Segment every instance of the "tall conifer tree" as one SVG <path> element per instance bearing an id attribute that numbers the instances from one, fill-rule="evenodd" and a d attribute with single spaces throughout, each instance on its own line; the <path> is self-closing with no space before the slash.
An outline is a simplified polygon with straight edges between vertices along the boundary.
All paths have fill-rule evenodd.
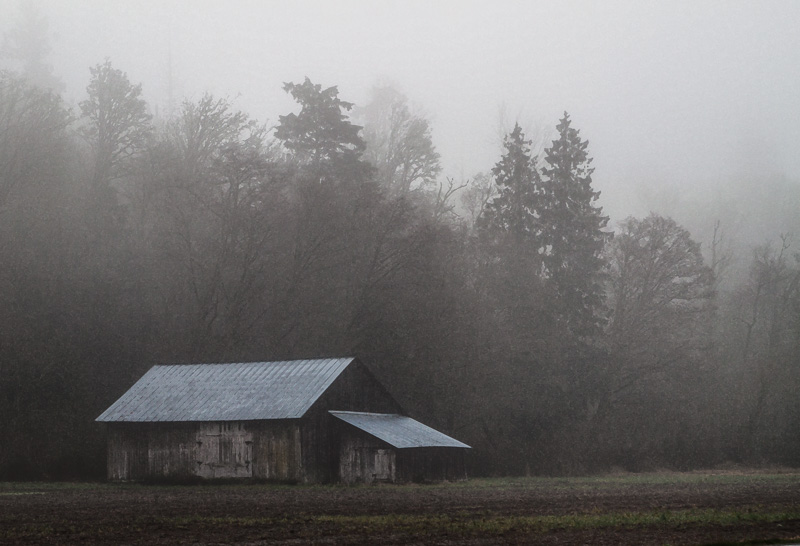
<path id="1" fill-rule="evenodd" d="M 535 159 L 531 154 L 530 146 L 531 142 L 527 140 L 520 126 L 516 124 L 513 130 L 504 139 L 505 153 L 492 170 L 499 193 L 486 207 L 477 225 L 487 234 L 495 240 L 507 237 L 515 243 L 525 242 L 530 251 L 538 251 L 538 236 L 541 231 L 539 205 L 541 190 L 541 182 Z"/>
<path id="2" fill-rule="evenodd" d="M 546 165 L 542 173 L 541 241 L 544 247 L 544 274 L 554 285 L 559 298 L 560 313 L 572 332 L 580 336 L 591 336 L 598 333 L 604 322 L 602 314 L 603 301 L 602 278 L 605 265 L 602 255 L 604 245 L 611 235 L 603 230 L 609 221 L 602 213 L 602 208 L 595 204 L 601 193 L 591 188 L 593 169 L 587 152 L 588 142 L 580 138 L 579 131 L 571 127 L 569 115 L 565 112 L 557 127 L 559 136 L 545 152 Z"/>

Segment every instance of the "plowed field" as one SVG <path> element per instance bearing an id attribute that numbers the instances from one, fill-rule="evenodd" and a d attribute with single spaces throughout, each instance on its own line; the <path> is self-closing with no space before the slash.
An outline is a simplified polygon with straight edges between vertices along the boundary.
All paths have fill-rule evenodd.
<path id="1" fill-rule="evenodd" d="M 453 484 L 389 486 L 292 486 L 263 484 L 174 486 L 122 484 L 0 483 L 0 544 L 536 544 L 695 544 L 800 542 L 800 473 L 786 471 L 769 473 L 722 473 L 625 475 L 588 478 L 531 478 L 474 480 Z"/>

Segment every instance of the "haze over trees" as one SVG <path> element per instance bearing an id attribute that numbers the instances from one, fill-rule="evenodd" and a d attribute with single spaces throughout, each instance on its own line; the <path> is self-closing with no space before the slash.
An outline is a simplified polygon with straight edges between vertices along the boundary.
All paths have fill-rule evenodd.
<path id="1" fill-rule="evenodd" d="M 800 464 L 800 263 L 793 238 L 776 233 L 772 243 L 751 249 L 745 274 L 731 276 L 722 239 L 700 241 L 674 219 L 654 213 L 613 226 L 598 204 L 589 145 L 566 112 L 539 156 L 518 124 L 508 133 L 494 168 L 462 185 L 444 176 L 429 120 L 412 109 L 407 98 L 390 87 L 378 87 L 362 110 L 340 97 L 338 87 L 309 80 L 284 84 L 297 106 L 271 128 L 210 93 L 185 101 L 170 118 L 152 117 L 138 85 L 108 59 L 88 71 L 86 97 L 75 112 L 62 103 L 57 87 L 27 71 L 0 73 L 0 412 L 0 478 L 95 476 L 103 472 L 104 438 L 92 420 L 154 363 L 243 361 L 350 355 L 361 358 L 410 413 L 474 446 L 472 474 L 579 473 L 611 469 L 695 468 L 731 462 L 746 464 Z"/>

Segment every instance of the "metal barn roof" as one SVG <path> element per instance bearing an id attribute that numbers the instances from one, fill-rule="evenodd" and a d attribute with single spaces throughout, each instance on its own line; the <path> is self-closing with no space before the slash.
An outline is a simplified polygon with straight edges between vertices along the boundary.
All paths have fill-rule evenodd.
<path id="1" fill-rule="evenodd" d="M 224 421 L 300 418 L 354 359 L 350 358 L 223 364 L 163 365 L 154 366 L 119 399 L 96 419 L 100 422 L 155 422 Z"/>
<path id="2" fill-rule="evenodd" d="M 446 447 L 470 448 L 471 447 L 419 422 L 409 417 L 392 414 L 387 414 L 341 411 L 328 411 L 332 415 L 397 448 Z"/>

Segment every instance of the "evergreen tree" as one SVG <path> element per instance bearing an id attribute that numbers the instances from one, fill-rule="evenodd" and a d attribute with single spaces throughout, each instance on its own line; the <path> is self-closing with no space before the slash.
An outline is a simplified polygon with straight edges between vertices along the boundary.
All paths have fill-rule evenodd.
<path id="1" fill-rule="evenodd" d="M 499 194 L 487 205 L 477 223 L 484 233 L 496 242 L 501 238 L 509 237 L 515 244 L 524 242 L 529 251 L 539 252 L 539 239 L 542 229 L 540 222 L 541 181 L 536 165 L 536 159 L 531 156 L 530 141 L 526 140 L 521 128 L 517 123 L 512 131 L 504 140 L 505 153 L 492 170 L 493 175 Z"/>
<path id="2" fill-rule="evenodd" d="M 551 279 L 559 298 L 559 311 L 571 331 L 580 336 L 589 336 L 599 333 L 604 321 L 601 312 L 603 304 L 602 278 L 605 264 L 601 251 L 611 234 L 603 231 L 608 222 L 608 217 L 602 215 L 602 208 L 595 205 L 600 193 L 591 187 L 593 169 L 587 152 L 588 142 L 581 139 L 578 130 L 571 127 L 570 116 L 566 112 L 557 126 L 559 136 L 545 152 L 546 165 L 543 170 L 540 223 L 545 277 Z"/>
<path id="3" fill-rule="evenodd" d="M 335 86 L 325 89 L 306 78 L 303 84 L 287 83 L 283 87 L 301 106 L 301 111 L 297 114 L 292 113 L 279 117 L 279 124 L 274 134 L 301 163 L 310 163 L 314 170 L 319 169 L 323 163 L 359 159 L 366 146 L 359 134 L 361 127 L 351 123 L 344 112 L 352 109 L 352 104 L 338 98 L 338 88 Z"/>

